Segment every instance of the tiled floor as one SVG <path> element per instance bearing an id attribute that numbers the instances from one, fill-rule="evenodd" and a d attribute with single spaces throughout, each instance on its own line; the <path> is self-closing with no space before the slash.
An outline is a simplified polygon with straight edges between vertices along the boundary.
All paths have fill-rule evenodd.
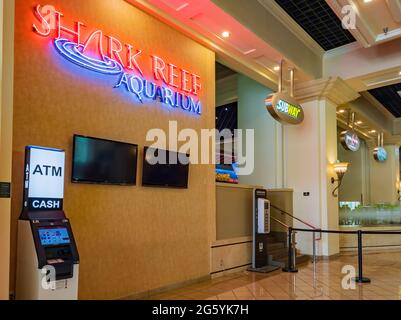
<path id="1" fill-rule="evenodd" d="M 343 289 L 342 282 L 353 284 L 343 279 L 346 274 L 341 272 L 344 266 L 351 265 L 357 270 L 357 256 L 353 254 L 343 255 L 331 261 L 319 261 L 316 267 L 316 275 L 314 275 L 312 262 L 299 267 L 299 272 L 294 274 L 285 273 L 278 271 L 267 274 L 252 273 L 245 271 L 227 275 L 183 288 L 149 297 L 153 300 L 201 300 L 205 299 L 214 300 L 259 299 L 264 300 L 340 300 L 353 300 L 357 299 L 370 300 L 396 300 L 401 299 L 401 252 L 374 253 L 364 253 L 364 276 L 371 278 L 371 284 L 356 285 L 354 289 Z"/>

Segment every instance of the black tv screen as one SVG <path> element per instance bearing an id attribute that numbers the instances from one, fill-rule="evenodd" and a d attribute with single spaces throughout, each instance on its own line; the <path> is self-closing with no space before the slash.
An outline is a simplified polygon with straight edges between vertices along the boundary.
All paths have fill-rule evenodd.
<path id="1" fill-rule="evenodd" d="M 72 182 L 108 184 L 129 185 L 136 185 L 137 156 L 138 148 L 137 144 L 132 144 L 78 135 L 74 135 L 73 159 L 72 178 Z"/>
<path id="2" fill-rule="evenodd" d="M 158 186 L 165 187 L 188 188 L 189 156 L 190 155 L 167 150 L 145 147 L 144 150 L 143 171 L 142 176 L 142 186 Z M 166 161 L 161 161 L 161 163 L 155 163 L 157 159 L 163 159 L 163 156 Z M 182 163 L 179 159 L 185 160 L 187 162 Z M 177 159 L 177 161 L 172 161 L 173 159 Z"/>

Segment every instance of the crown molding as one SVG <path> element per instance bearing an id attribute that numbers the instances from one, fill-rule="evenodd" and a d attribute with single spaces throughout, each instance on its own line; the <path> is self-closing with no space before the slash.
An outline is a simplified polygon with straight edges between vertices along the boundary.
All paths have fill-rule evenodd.
<path id="1" fill-rule="evenodd" d="M 361 95 L 351 88 L 345 81 L 338 77 L 331 77 L 324 79 L 319 79 L 301 83 L 295 87 L 295 98 L 300 102 L 304 102 L 317 99 L 328 99 L 337 105 L 342 105 L 358 98 Z"/>
<path id="2" fill-rule="evenodd" d="M 300 26 L 274 1 L 270 0 L 258 0 L 258 2 L 279 20 L 282 24 L 286 26 L 289 31 L 290 31 L 307 46 L 316 54 L 322 57 L 325 52 L 323 48 Z"/>

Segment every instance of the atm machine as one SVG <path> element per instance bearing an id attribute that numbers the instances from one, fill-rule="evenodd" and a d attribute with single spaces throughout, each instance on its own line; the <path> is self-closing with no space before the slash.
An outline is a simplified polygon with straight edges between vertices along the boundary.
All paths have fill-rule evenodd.
<path id="1" fill-rule="evenodd" d="M 17 273 L 16 286 L 16 299 L 21 300 L 74 300 L 78 298 L 79 255 L 70 223 L 63 210 L 65 151 L 33 146 L 27 146 L 25 150 L 24 183 L 23 208 L 18 223 Z"/>
<path id="2" fill-rule="evenodd" d="M 268 243 L 268 236 L 270 232 L 270 202 L 267 198 L 267 190 L 263 189 L 253 189 L 253 233 L 252 256 L 252 265 L 249 271 L 265 273 L 280 269 L 281 264 L 270 259 L 269 258 L 267 245 Z"/>

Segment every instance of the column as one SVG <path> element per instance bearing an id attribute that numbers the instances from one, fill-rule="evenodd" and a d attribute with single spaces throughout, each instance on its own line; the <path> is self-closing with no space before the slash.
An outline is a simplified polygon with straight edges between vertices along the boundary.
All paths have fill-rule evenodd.
<path id="1" fill-rule="evenodd" d="M 284 181 L 285 187 L 294 189 L 294 215 L 318 228 L 338 230 L 339 223 L 338 208 L 338 199 L 331 194 L 335 186 L 331 184 L 331 178 L 336 176 L 331 165 L 337 160 L 337 130 L 336 107 L 356 99 L 360 95 L 352 89 L 341 78 L 329 78 L 310 81 L 297 85 L 295 93 L 297 101 L 301 103 L 304 110 L 305 118 L 302 124 L 294 126 L 285 126 L 283 139 L 284 147 Z M 339 253 L 339 235 L 324 235 L 318 246 L 319 254 L 326 256 L 334 255 Z M 297 246 L 303 254 L 312 254 L 312 234 L 298 232 L 297 237 Z M 294 227 L 308 228 L 301 223 L 294 221 Z"/>

